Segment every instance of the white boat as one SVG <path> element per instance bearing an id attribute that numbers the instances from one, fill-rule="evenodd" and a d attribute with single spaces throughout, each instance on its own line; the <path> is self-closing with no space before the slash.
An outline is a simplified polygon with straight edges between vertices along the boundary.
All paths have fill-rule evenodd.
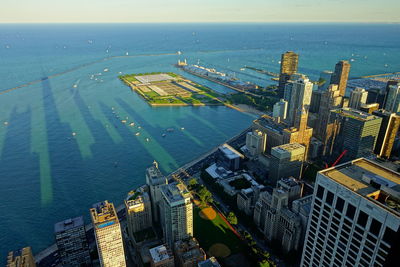
<path id="1" fill-rule="evenodd" d="M 163 132 L 162 137 L 166 137 L 166 134 L 164 133 Z"/>
<path id="2" fill-rule="evenodd" d="M 181 51 L 177 51 L 177 54 L 180 55 L 183 53 Z"/>
<path id="3" fill-rule="evenodd" d="M 125 55 L 128 56 L 129 54 L 127 51 Z"/>
<path id="4" fill-rule="evenodd" d="M 140 134 L 140 132 L 135 133 L 136 136 L 139 136 Z"/>
<path id="5" fill-rule="evenodd" d="M 5 120 L 4 125 L 8 125 L 8 122 L 6 121 Z"/>
<path id="6" fill-rule="evenodd" d="M 125 120 L 121 120 L 121 122 L 125 124 L 126 123 L 128 122 Z"/>
<path id="7" fill-rule="evenodd" d="M 182 127 L 181 126 L 181 130 L 184 130 L 186 128 Z"/>
<path id="8" fill-rule="evenodd" d="M 165 131 L 169 132 L 173 132 L 175 130 L 173 128 L 169 128 Z"/>
<path id="9" fill-rule="evenodd" d="M 135 125 L 132 121 L 129 125 L 130 127 L 131 125 L 131 127 Z"/>
<path id="10" fill-rule="evenodd" d="M 72 132 L 72 136 L 76 136 L 76 132 Z"/>
<path id="11" fill-rule="evenodd" d="M 148 138 L 144 139 L 148 142 L 151 140 Z"/>
<path id="12" fill-rule="evenodd" d="M 79 85 L 75 84 L 74 83 L 73 88 L 77 88 L 78 86 Z"/>
<path id="13" fill-rule="evenodd" d="M 141 129 L 141 126 L 138 126 L 138 129 Z"/>
<path id="14" fill-rule="evenodd" d="M 241 71 L 244 71 L 246 69 L 244 68 L 240 68 Z"/>
<path id="15" fill-rule="evenodd" d="M 107 72 L 110 70 L 107 68 L 106 68 L 102 71 Z"/>

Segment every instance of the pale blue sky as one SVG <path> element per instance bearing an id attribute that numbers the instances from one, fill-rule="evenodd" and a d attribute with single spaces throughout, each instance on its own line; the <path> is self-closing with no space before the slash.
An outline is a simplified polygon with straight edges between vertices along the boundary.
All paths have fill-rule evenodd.
<path id="1" fill-rule="evenodd" d="M 400 22 L 400 0 L 395 0 L 0 0 L 0 22 L 55 22 L 59 23 L 66 22 L 298 22 Z"/>

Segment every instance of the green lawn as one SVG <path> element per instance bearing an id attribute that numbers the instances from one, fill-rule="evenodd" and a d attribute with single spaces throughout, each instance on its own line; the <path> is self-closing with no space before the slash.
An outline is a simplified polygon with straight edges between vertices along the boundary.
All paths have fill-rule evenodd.
<path id="1" fill-rule="evenodd" d="M 242 246 L 241 242 L 237 236 L 233 233 L 229 227 L 221 217 L 217 213 L 217 217 L 213 220 L 208 220 L 202 219 L 199 215 L 200 208 L 194 206 L 194 234 L 196 238 L 199 242 L 202 248 L 207 252 L 211 246 L 216 243 L 220 243 L 224 244 L 230 248 L 232 254 L 242 251 Z"/>

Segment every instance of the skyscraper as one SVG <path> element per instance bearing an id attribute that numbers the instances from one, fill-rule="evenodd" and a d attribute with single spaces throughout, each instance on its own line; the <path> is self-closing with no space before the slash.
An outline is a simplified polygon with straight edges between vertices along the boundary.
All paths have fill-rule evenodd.
<path id="1" fill-rule="evenodd" d="M 387 93 L 386 97 L 385 106 L 384 105 L 385 110 L 395 113 L 399 113 L 400 111 L 400 84 L 391 84 L 393 85 L 388 85 Z"/>
<path id="2" fill-rule="evenodd" d="M 369 104 L 364 104 L 360 105 L 359 110 L 360 110 L 367 113 L 371 114 L 375 111 L 379 109 L 379 104 L 377 103 L 371 103 Z"/>
<path id="3" fill-rule="evenodd" d="M 390 158 L 395 139 L 400 125 L 400 116 L 390 112 L 383 110 L 373 111 L 373 115 L 377 116 L 382 118 L 382 121 L 377 140 L 375 147 L 374 153 L 381 157 L 386 159 Z"/>
<path id="4" fill-rule="evenodd" d="M 343 61 L 339 61 L 335 66 L 335 69 L 334 74 L 331 81 L 332 84 L 337 84 L 339 88 L 339 91 L 341 96 L 345 96 L 347 84 L 348 79 L 350 70 L 350 64 L 348 61 L 342 60 Z"/>
<path id="5" fill-rule="evenodd" d="M 382 94 L 384 95 L 383 100 L 382 104 L 381 102 L 380 105 L 381 107 L 385 107 L 388 100 L 390 101 L 389 94 L 390 90 L 390 86 L 393 86 L 400 85 L 400 82 L 396 80 L 388 80 L 386 84 L 386 88 L 384 89 Z"/>
<path id="6" fill-rule="evenodd" d="M 159 204 L 162 198 L 160 188 L 164 185 L 168 183 L 167 179 L 161 172 L 158 167 L 158 162 L 154 161 L 152 166 L 146 169 L 146 183 L 149 187 L 152 208 L 152 216 L 153 222 L 159 222 L 160 211 Z"/>
<path id="7" fill-rule="evenodd" d="M 271 148 L 271 152 L 270 167 L 269 180 L 274 186 L 277 181 L 283 178 L 293 177 L 297 179 L 300 178 L 302 170 L 305 154 L 305 147 L 297 143 L 290 144 L 286 144 Z"/>
<path id="8" fill-rule="evenodd" d="M 335 84 L 331 84 L 326 91 L 322 91 L 319 109 L 318 117 L 315 129 L 314 130 L 315 136 L 325 144 L 327 141 L 327 136 L 331 135 L 333 125 L 329 123 L 330 113 L 332 109 L 336 109 L 341 107 L 343 97 L 340 94 L 338 86 Z"/>
<path id="9" fill-rule="evenodd" d="M 399 207 L 400 183 L 400 175 L 371 161 L 362 158 L 321 171 L 317 174 L 312 203 L 310 218 L 308 223 L 304 249 L 302 254 L 301 267 L 318 266 L 332 266 L 336 267 L 347 266 L 397 266 L 400 246 L 400 211 Z"/>
<path id="10" fill-rule="evenodd" d="M 17 251 L 13 251 L 9 252 L 7 259 L 7 263 L 6 267 L 36 267 L 35 261 L 30 247 L 26 247 Z"/>
<path id="11" fill-rule="evenodd" d="M 283 99 L 280 99 L 280 101 L 274 104 L 273 109 L 273 117 L 279 119 L 277 120 L 282 121 L 286 119 L 288 106 L 288 102 Z"/>
<path id="12" fill-rule="evenodd" d="M 91 266 L 91 261 L 89 249 L 83 217 L 82 216 L 70 219 L 69 219 L 56 223 L 54 227 L 56 243 L 62 264 L 64 267 L 85 266 Z"/>
<path id="13" fill-rule="evenodd" d="M 292 51 L 289 51 L 281 55 L 281 61 L 280 72 L 278 89 L 279 91 L 279 97 L 283 97 L 285 85 L 288 80 L 290 79 L 290 75 L 291 75 L 297 72 L 298 62 L 298 54 L 297 54 Z"/>
<path id="14" fill-rule="evenodd" d="M 125 201 L 125 205 L 126 213 L 127 220 L 128 232 L 131 238 L 131 239 L 135 239 L 134 234 L 135 233 L 152 227 L 152 220 L 151 203 L 150 198 L 148 192 L 148 186 L 144 185 L 136 190 L 129 192 L 129 193 Z"/>
<path id="15" fill-rule="evenodd" d="M 308 113 L 311 101 L 311 96 L 313 87 L 313 83 L 309 81 L 309 80 L 305 75 L 301 75 L 295 80 L 291 80 L 287 82 L 291 84 L 291 94 L 290 99 L 288 105 L 287 119 L 289 126 L 293 126 L 297 128 L 301 128 L 300 123 L 301 118 L 301 113 L 304 109 Z"/>
<path id="16" fill-rule="evenodd" d="M 368 93 L 365 89 L 357 87 L 350 93 L 349 108 L 359 109 L 362 104 L 366 104 L 367 100 Z"/>
<path id="17" fill-rule="evenodd" d="M 106 201 L 94 204 L 92 209 L 90 209 L 90 213 L 93 225 L 97 247 L 101 267 L 124 267 L 126 266 L 124 249 L 121 228 L 114 205 L 106 200 Z"/>
<path id="18" fill-rule="evenodd" d="M 193 208 L 191 200 L 191 194 L 183 184 L 175 182 L 164 186 L 161 188 L 162 198 L 163 198 L 162 205 L 163 226 L 164 238 L 169 247 L 174 247 L 174 242 L 192 237 L 193 237 Z"/>
<path id="19" fill-rule="evenodd" d="M 324 71 L 320 73 L 319 84 L 318 89 L 321 90 L 327 90 L 330 84 L 332 84 L 332 78 L 334 74 L 332 71 Z"/>
<path id="20" fill-rule="evenodd" d="M 369 157 L 373 152 L 378 135 L 382 119 L 379 117 L 350 108 L 342 108 L 340 109 L 332 110 L 329 123 L 333 123 L 333 128 L 327 137 L 327 144 L 329 148 L 328 156 L 333 150 L 339 154 L 347 150 L 345 158 L 349 159 L 355 159 L 361 157 Z"/>

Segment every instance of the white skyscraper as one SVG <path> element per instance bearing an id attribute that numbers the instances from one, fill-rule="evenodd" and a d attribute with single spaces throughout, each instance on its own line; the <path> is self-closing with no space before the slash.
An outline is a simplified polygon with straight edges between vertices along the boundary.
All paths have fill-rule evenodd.
<path id="1" fill-rule="evenodd" d="M 365 89 L 357 87 L 350 93 L 349 106 L 350 108 L 359 109 L 362 104 L 366 104 L 368 95 L 368 93 Z"/>
<path id="2" fill-rule="evenodd" d="M 300 114 L 304 109 L 307 113 L 311 102 L 311 98 L 313 87 L 313 83 L 304 75 L 298 75 L 297 79 L 289 81 L 288 83 L 291 84 L 291 91 L 290 100 L 288 106 L 287 120 L 291 127 L 294 125 L 296 120 L 300 120 L 299 119 Z"/>
<path id="3" fill-rule="evenodd" d="M 318 266 L 331 266 L 335 267 L 348 266 L 398 266 L 400 231 L 400 174 L 385 168 L 378 164 L 362 158 L 318 172 L 316 180 L 311 210 L 301 262 L 301 267 Z"/>
<path id="4" fill-rule="evenodd" d="M 191 194 L 183 184 L 175 182 L 171 184 L 165 185 L 161 188 L 162 199 L 162 206 L 161 211 L 163 219 L 163 226 L 164 238 L 167 244 L 171 247 L 173 247 L 176 241 L 186 239 L 193 236 L 193 205 L 191 201 Z"/>
<path id="5" fill-rule="evenodd" d="M 120 225 L 114 205 L 106 200 L 106 201 L 94 204 L 92 209 L 90 209 L 90 213 L 94 229 L 97 247 L 101 267 L 126 267 L 125 257 L 122 234 Z"/>
<path id="6" fill-rule="evenodd" d="M 168 183 L 167 178 L 164 176 L 162 174 L 158 167 L 158 162 L 154 161 L 152 166 L 146 169 L 146 183 L 149 187 L 150 196 L 151 202 L 152 218 L 154 222 L 159 222 L 159 218 L 160 212 L 159 205 L 161 198 L 162 200 L 160 188 L 164 185 Z"/>
<path id="7" fill-rule="evenodd" d="M 274 104 L 273 109 L 273 117 L 275 118 L 279 118 L 279 121 L 281 121 L 285 120 L 287 116 L 288 102 L 283 99 L 280 100 L 280 101 Z"/>
<path id="8" fill-rule="evenodd" d="M 265 151 L 266 141 L 266 135 L 262 133 L 262 132 L 258 130 L 253 130 L 255 131 L 249 132 L 247 133 L 246 138 L 246 146 L 251 156 L 255 157 L 261 154 Z"/>

